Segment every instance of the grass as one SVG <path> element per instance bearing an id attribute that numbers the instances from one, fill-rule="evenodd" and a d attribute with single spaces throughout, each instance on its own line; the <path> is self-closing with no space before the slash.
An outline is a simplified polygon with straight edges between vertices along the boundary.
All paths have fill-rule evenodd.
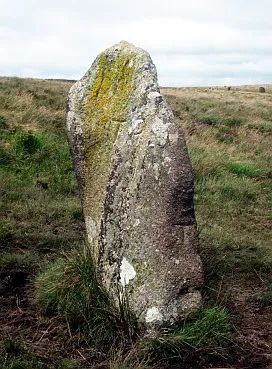
<path id="1" fill-rule="evenodd" d="M 131 348 L 128 352 L 124 352 L 121 350 L 115 352 L 112 356 L 109 361 L 109 369 L 154 369 L 157 367 L 156 366 L 152 364 L 152 360 L 150 356 L 139 349 L 140 348 L 136 346 Z"/>
<path id="2" fill-rule="evenodd" d="M 103 347 L 112 348 L 122 344 L 126 339 L 130 340 L 136 327 L 132 318 L 122 314 L 121 304 L 116 306 L 112 299 L 100 285 L 97 278 L 95 265 L 92 259 L 92 254 L 87 246 L 81 251 L 75 252 L 64 258 L 58 260 L 54 263 L 49 265 L 47 269 L 37 277 L 36 282 L 37 300 L 46 312 L 54 312 L 64 316 L 72 327 L 84 333 L 86 339 L 99 348 Z"/>
<path id="3" fill-rule="evenodd" d="M 271 170 L 267 168 L 268 169 L 264 169 L 253 167 L 255 166 L 250 163 L 241 163 L 236 162 L 232 163 L 228 163 L 228 168 L 230 172 L 236 174 L 237 176 L 256 177 L 254 178 L 267 177 L 271 177 Z"/>
<path id="4" fill-rule="evenodd" d="M 95 268 L 89 248 L 85 248 L 82 253 L 75 253 L 64 259 L 58 260 L 36 278 L 36 284 L 37 298 L 40 305 L 49 313 L 55 312 L 65 317 L 73 329 L 78 329 L 91 344 L 99 348 L 105 347 L 113 353 L 112 365 L 121 365 L 119 354 L 116 358 L 116 350 L 126 347 L 122 365 L 140 367 L 161 359 L 184 358 L 190 353 L 199 350 L 210 353 L 218 353 L 223 350 L 230 336 L 230 326 L 227 314 L 224 308 L 216 306 L 204 309 L 192 319 L 166 331 L 161 335 L 153 339 L 144 339 L 139 341 L 136 334 L 141 334 L 131 317 L 120 314 L 120 306 L 115 306 L 108 295 L 101 287 L 97 279 Z M 131 344 L 136 344 L 137 344 L 127 351 Z"/>
<path id="5" fill-rule="evenodd" d="M 239 126 L 241 124 L 241 120 L 237 118 L 223 118 L 220 116 L 205 116 L 207 115 L 202 116 L 194 115 L 194 120 L 195 124 L 200 124 L 216 126 L 219 125 L 231 127 Z"/>
<path id="6" fill-rule="evenodd" d="M 0 99 L 2 103 L 0 113 L 0 189 L 2 200 L 0 207 L 0 247 L 11 253 L 22 250 L 39 254 L 41 259 L 54 249 L 57 253 L 72 248 L 77 243 L 84 239 L 82 214 L 79 200 L 76 196 L 77 188 L 67 142 L 65 128 L 65 97 L 70 85 L 66 83 L 58 83 L 52 82 L 15 79 L 0 79 Z M 53 119 L 56 115 L 62 118 L 58 122 Z"/>
<path id="7" fill-rule="evenodd" d="M 37 272 L 43 270 L 51 262 L 84 241 L 84 223 L 79 199 L 77 195 L 77 186 L 72 168 L 72 164 L 68 147 L 65 128 L 65 116 L 66 96 L 71 84 L 63 82 L 27 80 L 16 78 L 0 78 L 0 242 L 0 273 L 5 276 L 4 283 L 8 283 L 10 276 L 16 275 L 16 271 L 22 271 L 33 279 Z M 1 353 L 0 368 L 62 368 L 59 358 L 54 358 L 51 363 L 28 352 L 15 356 Z M 1 324 L 3 325 L 0 342 L 4 340 L 8 334 L 14 337 L 23 336 L 22 340 L 27 340 L 28 329 L 14 327 L 6 332 L 6 324 L 2 317 Z M 3 296 L 1 302 L 6 317 L 8 318 L 13 301 Z M 30 318 L 30 325 L 39 320 Z M 29 294 L 23 293 L 22 297 L 24 301 Z M 33 327 L 33 333 L 38 328 Z"/>
<path id="8" fill-rule="evenodd" d="M 33 271 L 33 264 L 34 266 L 40 263 L 40 258 L 38 254 L 33 252 L 20 252 L 22 253 L 14 252 L 2 252 L 0 258 L 0 269 L 5 269 L 3 268 L 10 269 L 15 268 L 15 269 L 19 268 L 23 268 L 25 270 L 30 272 Z"/>
<path id="9" fill-rule="evenodd" d="M 154 334 L 146 337 L 139 341 L 126 352 L 117 351 L 110 361 L 110 369 L 154 368 L 163 362 L 164 366 L 168 364 L 181 363 L 185 363 L 190 356 L 197 356 L 198 360 L 206 355 L 223 355 L 227 349 L 231 335 L 231 329 L 227 312 L 223 307 L 219 306 L 205 307 L 193 317 L 170 328 L 166 329 L 158 335 L 154 336 Z"/>
<path id="10" fill-rule="evenodd" d="M 150 354 L 158 359 L 178 359 L 185 360 L 187 356 L 193 352 L 199 351 L 211 354 L 222 354 L 228 343 L 230 338 L 230 327 L 228 315 L 225 309 L 219 306 L 213 306 L 215 307 L 204 308 L 192 319 L 189 320 L 166 331 L 161 335 L 152 339 L 149 339 L 144 343 L 145 347 Z"/>
<path id="11" fill-rule="evenodd" d="M 262 306 L 272 306 L 272 282 L 269 282 L 266 286 L 266 288 L 264 292 L 258 297 L 258 299 Z"/>
<path id="12" fill-rule="evenodd" d="M 272 125 L 270 121 L 268 122 L 265 121 L 258 124 L 250 123 L 247 124 L 247 128 L 252 129 L 254 129 L 264 134 L 271 134 L 272 132 Z"/>
<path id="13" fill-rule="evenodd" d="M 200 238 L 201 254 L 204 265 L 206 278 L 204 293 L 205 306 L 198 315 L 152 339 L 137 340 L 139 332 L 128 312 L 125 302 L 121 310 L 99 286 L 91 256 L 84 246 L 85 239 L 83 218 L 65 132 L 65 112 L 66 96 L 71 83 L 58 81 L 47 81 L 13 78 L 0 78 L 0 192 L 2 200 L 0 204 L 0 267 L 2 271 L 19 269 L 32 276 L 41 271 L 36 280 L 37 301 L 50 321 L 54 313 L 62 316 L 67 323 L 75 345 L 93 345 L 92 354 L 96 361 L 106 360 L 105 365 L 113 369 L 155 367 L 160 360 L 171 359 L 185 362 L 192 354 L 196 359 L 202 356 L 219 355 L 228 350 L 232 317 L 222 305 L 229 306 L 220 293 L 229 286 L 222 286 L 222 281 L 237 286 L 238 296 L 243 294 L 242 278 L 249 280 L 252 286 L 272 278 L 271 225 L 271 143 L 272 121 L 271 93 L 268 87 L 265 95 L 249 88 L 238 90 L 177 89 L 164 91 L 185 132 L 195 178 L 195 206 Z M 67 369 L 80 366 L 79 361 L 72 360 L 57 357 L 47 360 L 31 352 L 36 344 L 26 345 L 23 340 L 23 349 L 16 353 L 4 348 L 1 353 L 0 368 L 11 369 L 31 367 Z M 270 306 L 270 288 L 268 283 L 259 299 L 260 306 Z M 18 334 L 14 327 L 14 337 Z"/>
<path id="14" fill-rule="evenodd" d="M 8 339 L 3 342 L 0 348 L 0 368 L 3 369 L 66 369 L 81 369 L 79 363 L 74 360 L 64 359 L 59 360 L 53 363 L 49 360 L 44 360 L 44 358 L 39 357 L 29 353 L 21 342 Z"/>
<path id="15" fill-rule="evenodd" d="M 206 278 L 206 284 L 205 288 L 209 294 L 209 298 L 217 299 L 218 282 L 223 278 L 236 279 L 246 278 L 252 280 L 253 285 L 257 274 L 263 279 L 271 278 L 272 272 L 271 231 L 271 193 L 272 189 L 271 180 L 271 152 L 269 148 L 271 144 L 272 114 L 271 93 L 260 96 L 257 91 L 249 89 L 241 89 L 228 92 L 221 89 L 212 90 L 196 89 L 165 89 L 164 91 L 170 104 L 181 119 L 181 123 L 186 135 L 189 152 L 192 162 L 195 179 L 195 209 L 200 235 L 202 259 L 204 263 Z"/>

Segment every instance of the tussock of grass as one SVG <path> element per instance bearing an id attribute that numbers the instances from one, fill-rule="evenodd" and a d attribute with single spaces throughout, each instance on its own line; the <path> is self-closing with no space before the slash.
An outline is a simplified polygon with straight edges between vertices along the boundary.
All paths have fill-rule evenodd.
<path id="1" fill-rule="evenodd" d="M 56 312 L 66 318 L 73 329 L 79 329 L 97 348 L 106 347 L 111 350 L 129 345 L 133 336 L 137 331 L 137 327 L 129 313 L 129 307 L 122 302 L 122 308 L 113 304 L 109 296 L 101 287 L 98 280 L 90 251 L 86 248 L 83 253 L 75 253 L 67 258 L 58 260 L 36 278 L 36 284 L 37 298 L 40 305 L 49 313 Z M 133 348 L 126 353 L 113 351 L 113 355 L 110 367 L 115 368 L 144 368 L 150 366 L 152 362 L 160 359 L 181 358 L 198 350 L 208 353 L 218 353 L 222 351 L 229 337 L 230 327 L 226 311 L 222 307 L 205 308 L 192 320 L 188 320 L 184 324 L 167 330 L 157 337 L 140 339 Z"/>
<path id="2" fill-rule="evenodd" d="M 123 354 L 122 348 L 132 344 L 131 340 L 137 331 L 137 325 L 131 318 L 128 307 L 122 300 L 120 306 L 115 306 L 109 296 L 102 288 L 98 280 L 90 251 L 86 248 L 83 253 L 75 253 L 67 258 L 58 260 L 36 278 L 37 299 L 41 306 L 49 313 L 56 312 L 66 317 L 72 328 L 78 329 L 97 347 L 106 347 L 112 351 L 113 355 L 109 368 L 145 368 L 150 367 L 151 363 L 159 359 L 182 358 L 191 353 L 200 350 L 206 353 L 218 353 L 222 351 L 230 333 L 230 327 L 226 311 L 220 307 L 207 308 L 202 310 L 193 320 L 189 320 L 182 325 L 167 330 L 155 338 L 144 338 L 139 340 L 133 348 Z M 121 351 L 115 350 L 119 347 Z"/>
<path id="3" fill-rule="evenodd" d="M 48 133 L 37 133 L 30 131 L 25 131 L 19 130 L 9 134 L 5 139 L 7 146 L 0 146 L 0 164 L 2 164 L 2 171 L 7 172 L 16 173 L 17 179 L 21 180 L 21 184 L 29 186 L 39 184 L 41 180 L 47 181 L 48 189 L 55 193 L 74 193 L 76 185 L 74 176 L 72 169 L 71 159 L 66 140 L 60 141 L 57 136 L 46 134 Z"/>
<path id="4" fill-rule="evenodd" d="M 142 351 L 141 350 L 139 346 L 134 346 L 136 347 L 132 347 L 129 351 L 124 353 L 122 350 L 114 352 L 112 357 L 109 361 L 109 369 L 155 369 L 156 365 L 152 365 L 152 359 Z"/>
<path id="5" fill-rule="evenodd" d="M 11 226 L 8 221 L 3 220 L 1 221 L 0 222 L 0 245 L 3 247 L 7 246 L 11 240 L 12 238 L 12 231 Z"/>
<path id="6" fill-rule="evenodd" d="M 271 171 L 269 169 L 265 170 L 261 168 L 256 168 L 250 163 L 243 163 L 235 162 L 233 163 L 228 163 L 227 166 L 230 171 L 235 174 L 239 176 L 243 176 L 255 178 L 260 177 L 268 177 L 268 179 L 271 175 Z"/>
<path id="7" fill-rule="evenodd" d="M 109 365 L 110 369 L 146 369 L 158 367 L 157 363 L 162 361 L 171 362 L 185 362 L 188 356 L 198 353 L 198 356 L 219 354 L 222 355 L 225 351 L 228 345 L 230 339 L 231 331 L 228 315 L 225 309 L 219 306 L 215 306 L 208 308 L 204 308 L 196 315 L 190 319 L 173 327 L 166 329 L 155 336 L 150 335 L 141 339 L 127 351 L 116 351 L 111 360 Z"/>
<path id="8" fill-rule="evenodd" d="M 241 125 L 241 120 L 237 118 L 232 117 L 230 118 L 224 118 L 221 116 L 207 116 L 203 115 L 205 116 L 194 116 L 195 123 L 196 122 L 197 122 L 201 124 L 212 125 L 212 126 L 223 125 L 230 127 L 233 127 Z"/>
<path id="9" fill-rule="evenodd" d="M 56 312 L 65 317 L 73 327 L 83 332 L 87 338 L 91 340 L 95 345 L 100 346 L 115 347 L 116 343 L 120 344 L 127 336 L 128 340 L 132 334 L 134 329 L 133 322 L 128 315 L 127 316 L 120 306 L 116 306 L 98 281 L 95 268 L 90 250 L 87 247 L 81 252 L 74 253 L 65 259 L 61 259 L 52 264 L 42 273 L 37 277 L 36 282 L 37 299 L 40 305 L 48 312 Z"/>
<path id="10" fill-rule="evenodd" d="M 30 132 L 20 132 L 20 131 L 15 135 L 14 139 L 15 143 L 15 151 L 16 155 L 18 155 L 24 157 L 32 155 L 38 151 L 42 148 L 42 140 L 36 135 Z"/>
<path id="11" fill-rule="evenodd" d="M 223 126 L 223 127 L 218 128 L 218 130 L 215 136 L 216 138 L 220 143 L 231 144 L 237 140 L 237 130 L 235 130 L 235 129 Z"/>
<path id="12" fill-rule="evenodd" d="M 7 128 L 8 124 L 7 123 L 7 119 L 4 117 L 6 116 L 0 115 L 0 129 L 4 129 Z"/>
<path id="13" fill-rule="evenodd" d="M 255 123 L 249 123 L 247 124 L 247 128 L 251 129 L 255 129 L 255 130 L 259 131 L 264 134 L 271 134 L 272 132 L 272 122 L 268 121 L 270 122 L 262 122 L 254 124 Z"/>
<path id="14" fill-rule="evenodd" d="M 228 316 L 226 310 L 218 306 L 207 308 L 200 311 L 194 320 L 186 321 L 183 325 L 170 329 L 157 337 L 148 339 L 142 343 L 149 354 L 157 359 L 172 359 L 177 358 L 184 360 L 186 356 L 197 351 L 210 354 L 222 354 L 230 338 L 230 326 Z"/>

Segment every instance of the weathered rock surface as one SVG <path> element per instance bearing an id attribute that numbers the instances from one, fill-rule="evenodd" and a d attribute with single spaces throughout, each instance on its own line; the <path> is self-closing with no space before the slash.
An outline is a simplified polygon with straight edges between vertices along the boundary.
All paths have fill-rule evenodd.
<path id="1" fill-rule="evenodd" d="M 149 325 L 161 325 L 173 322 L 199 307 L 201 301 L 202 267 L 198 252 L 198 241 L 193 203 L 193 181 L 191 167 L 184 138 L 172 113 L 159 91 L 155 66 L 146 52 L 126 42 L 122 42 L 106 50 L 98 56 L 84 77 L 70 89 L 67 122 L 71 149 L 73 154 L 76 173 L 82 190 L 82 200 L 89 242 L 93 247 L 102 283 L 116 299 L 125 291 L 131 309 L 139 319 Z"/>

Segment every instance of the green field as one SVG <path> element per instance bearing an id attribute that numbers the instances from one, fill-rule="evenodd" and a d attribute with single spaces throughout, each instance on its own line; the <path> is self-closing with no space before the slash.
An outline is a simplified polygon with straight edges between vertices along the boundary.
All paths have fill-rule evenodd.
<path id="1" fill-rule="evenodd" d="M 272 207 L 272 160 L 271 156 L 272 118 L 272 88 L 267 84 L 265 93 L 259 93 L 257 86 L 245 86 L 228 90 L 224 88 L 166 88 L 162 90 L 184 130 L 195 176 L 195 206 L 200 238 L 201 253 L 206 277 L 203 291 L 205 308 L 212 307 L 190 325 L 186 325 L 177 334 L 168 345 L 161 346 L 161 340 L 145 346 L 151 349 L 172 354 L 173 340 L 175 349 L 186 356 L 186 368 L 198 368 L 214 366 L 232 366 L 242 368 L 265 368 L 272 360 L 272 247 L 271 243 Z M 51 270 L 53 277 L 49 281 L 67 299 L 67 291 L 58 287 L 68 274 L 62 272 L 69 270 L 69 284 L 77 286 L 78 280 L 85 284 L 82 272 L 85 259 L 80 256 L 80 266 L 68 258 L 83 249 L 85 242 L 85 232 L 78 191 L 74 175 L 65 131 L 66 97 L 72 82 L 8 78 L 2 77 L 0 81 L 0 244 L 0 293 L 1 345 L 0 369 L 20 369 L 33 368 L 50 369 L 89 368 L 97 366 L 114 369 L 145 368 L 152 365 L 139 355 L 136 360 L 133 351 L 140 352 L 134 347 L 125 357 L 116 349 L 110 360 L 101 349 L 91 345 L 83 330 L 73 326 L 66 313 L 68 306 L 53 302 L 58 308 L 45 312 L 34 286 L 35 277 L 46 270 Z M 212 334 L 216 337 L 217 350 L 213 342 L 198 339 L 198 333 L 213 328 L 214 318 L 223 319 L 221 312 L 227 312 L 232 333 L 221 352 L 221 338 L 217 331 Z M 89 296 L 84 286 L 81 298 Z M 87 277 L 93 273 L 84 267 Z M 154 366 L 166 365 L 152 362 Z"/>

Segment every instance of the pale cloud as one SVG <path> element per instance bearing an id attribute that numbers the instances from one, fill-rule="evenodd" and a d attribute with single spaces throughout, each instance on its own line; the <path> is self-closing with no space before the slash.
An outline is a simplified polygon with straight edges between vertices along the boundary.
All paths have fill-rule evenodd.
<path id="1" fill-rule="evenodd" d="M 160 0 L 139 0 L 135 1 L 125 0 L 49 0 L 45 1 L 35 0 L 0 0 L 0 74 L 36 77 L 78 79 L 83 75 L 99 52 L 117 42 L 124 39 L 148 50 L 157 66 L 160 84 L 177 86 L 271 82 L 272 76 L 272 31 L 271 20 L 272 2 L 268 0 L 174 0 L 170 1 Z"/>

